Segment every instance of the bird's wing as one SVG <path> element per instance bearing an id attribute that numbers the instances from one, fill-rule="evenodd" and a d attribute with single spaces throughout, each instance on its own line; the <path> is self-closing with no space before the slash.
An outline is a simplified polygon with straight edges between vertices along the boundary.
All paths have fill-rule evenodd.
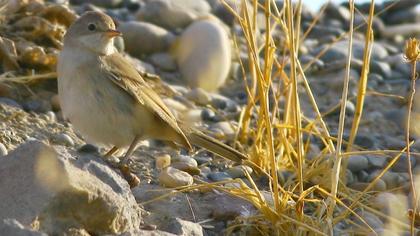
<path id="1" fill-rule="evenodd" d="M 140 103 L 146 107 L 152 112 L 154 113 L 171 127 L 185 139 L 186 143 L 189 143 L 185 135 L 179 127 L 176 119 L 169 109 L 160 98 L 147 84 L 141 76 L 128 60 L 118 53 L 113 54 L 102 57 L 105 74 L 108 74 L 108 78 L 138 101 Z"/>

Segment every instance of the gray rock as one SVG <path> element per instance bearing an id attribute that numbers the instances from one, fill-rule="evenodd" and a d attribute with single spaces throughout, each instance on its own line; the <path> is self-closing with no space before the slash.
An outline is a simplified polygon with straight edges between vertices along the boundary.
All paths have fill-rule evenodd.
<path id="1" fill-rule="evenodd" d="M 406 108 L 402 107 L 404 108 L 396 109 L 390 109 L 389 111 L 385 111 L 384 113 L 384 117 L 389 120 L 392 121 L 396 124 L 401 128 L 405 130 L 405 126 L 406 112 Z"/>
<path id="2" fill-rule="evenodd" d="M 390 171 L 388 171 L 379 179 L 385 182 L 388 189 L 391 189 L 397 187 L 398 183 L 398 174 L 394 172 Z M 367 182 L 371 182 L 372 181 L 380 174 L 381 170 L 378 170 L 373 172 L 368 176 L 367 181 Z"/>
<path id="3" fill-rule="evenodd" d="M 415 7 L 411 7 L 413 8 L 405 9 L 400 11 L 390 12 L 387 15 L 384 19 L 387 24 L 398 25 L 398 24 L 409 23 L 415 23 L 420 21 L 420 11 Z"/>
<path id="4" fill-rule="evenodd" d="M 59 133 L 61 134 L 57 134 L 52 137 L 52 141 L 56 144 L 67 146 L 74 146 L 74 142 L 72 138 L 68 135 L 64 133 Z"/>
<path id="5" fill-rule="evenodd" d="M 357 179 L 362 182 L 367 182 L 369 177 L 369 175 L 366 171 L 362 170 L 363 171 L 359 171 L 357 175 Z"/>
<path id="6" fill-rule="evenodd" d="M 30 111 L 40 113 L 44 113 L 52 110 L 52 107 L 49 101 L 41 100 L 32 100 L 23 104 L 23 109 L 26 111 Z"/>
<path id="7" fill-rule="evenodd" d="M 205 121 L 217 122 L 221 120 L 222 118 L 220 116 L 216 115 L 216 114 L 213 110 L 206 108 L 207 109 L 203 109 L 201 115 L 202 120 Z"/>
<path id="8" fill-rule="evenodd" d="M 138 230 L 131 233 L 124 233 L 117 236 L 176 236 L 176 234 L 174 234 L 158 230 Z"/>
<path id="9" fill-rule="evenodd" d="M 99 154 L 99 151 L 97 146 L 90 144 L 86 144 L 82 146 L 78 149 L 78 152 L 84 153 Z"/>
<path id="10" fill-rule="evenodd" d="M 193 177 L 189 174 L 186 172 L 170 167 L 166 168 L 160 172 L 159 177 L 159 183 L 163 186 L 171 188 L 191 185 L 193 182 Z"/>
<path id="11" fill-rule="evenodd" d="M 344 31 L 344 30 L 340 28 L 335 27 L 331 27 L 319 25 L 315 25 L 314 27 L 313 25 L 313 30 L 310 31 L 309 36 L 309 37 L 318 39 L 332 36 L 337 37 L 345 32 Z"/>
<path id="12" fill-rule="evenodd" d="M 3 104 L 17 108 L 22 109 L 22 107 L 19 103 L 12 99 L 4 97 L 0 97 L 0 104 Z"/>
<path id="13" fill-rule="evenodd" d="M 346 59 L 347 55 L 348 41 L 344 40 L 345 41 L 340 41 L 334 44 L 320 59 L 327 63 L 336 60 Z M 382 45 L 378 43 L 374 43 L 373 45 L 371 59 L 374 60 L 382 59 L 388 56 L 388 52 L 386 50 Z M 353 45 L 352 54 L 354 58 L 359 59 L 363 59 L 364 47 L 364 42 L 359 40 L 354 40 Z M 314 57 L 322 50 L 327 46 L 325 45 L 322 46 L 317 48 L 311 53 Z"/>
<path id="14" fill-rule="evenodd" d="M 376 73 L 381 75 L 386 79 L 388 79 L 392 77 L 392 71 L 390 65 L 384 62 L 376 61 L 372 61 L 370 67 L 370 71 L 371 69 L 372 73 Z"/>
<path id="15" fill-rule="evenodd" d="M 195 88 L 191 90 L 186 94 L 185 93 L 186 98 L 200 105 L 206 105 L 210 103 L 211 99 L 211 98 L 208 92 L 201 88 Z"/>
<path id="16" fill-rule="evenodd" d="M 332 3 L 327 3 L 327 5 L 325 9 L 325 16 L 323 17 L 328 17 L 328 19 L 333 18 L 333 19 L 337 19 L 344 23 L 344 24 L 348 24 L 348 23 L 350 19 L 350 12 L 348 8 Z"/>
<path id="17" fill-rule="evenodd" d="M 124 39 L 121 37 L 115 37 L 114 40 L 114 45 L 118 52 L 123 53 L 125 50 Z"/>
<path id="18" fill-rule="evenodd" d="M 53 148 L 37 141 L 32 141 L 22 145 L 5 157 L 0 160 L 0 186 L 1 190 L 0 195 L 0 219 L 14 218 L 28 226 L 37 216 L 41 230 L 49 234 L 59 234 L 76 225 L 94 234 L 112 234 L 133 231 L 139 228 L 141 216 L 140 209 L 135 201 L 128 184 L 122 177 L 104 163 L 100 157 L 92 155 L 82 155 L 67 151 L 64 147 L 60 146 Z"/>
<path id="19" fill-rule="evenodd" d="M 244 168 L 250 174 L 252 174 L 253 170 L 251 167 L 243 165 L 240 165 L 229 168 L 226 172 L 233 178 L 241 178 L 245 177 L 245 172 Z"/>
<path id="20" fill-rule="evenodd" d="M 402 154 L 398 160 L 394 165 L 392 168 L 393 171 L 398 172 L 407 172 L 409 168 L 408 165 L 408 161 L 407 156 L 406 154 Z M 416 158 L 412 155 L 410 155 L 411 165 L 411 166 L 413 169 L 416 165 Z"/>
<path id="21" fill-rule="evenodd" d="M 150 56 L 150 60 L 152 64 L 158 67 L 163 70 L 168 71 L 175 71 L 177 67 L 175 62 L 171 56 L 169 54 L 165 53 L 155 53 Z"/>
<path id="22" fill-rule="evenodd" d="M 144 7 L 141 8 L 137 13 L 137 19 L 141 21 L 146 21 L 165 28 L 173 30 L 179 28 L 183 28 L 191 23 L 199 16 L 208 14 L 211 10 L 209 4 L 204 0 L 155 0 L 151 1 L 147 1 Z"/>
<path id="23" fill-rule="evenodd" d="M 370 190 L 375 191 L 382 192 L 386 190 L 387 188 L 387 186 L 385 182 L 381 179 L 379 179 L 371 189 L 370 187 Z M 356 182 L 348 186 L 351 188 L 358 191 L 363 191 L 368 187 L 370 183 L 358 182 Z"/>
<path id="24" fill-rule="evenodd" d="M 382 31 L 381 35 L 386 38 L 393 38 L 397 35 L 399 35 L 405 37 L 415 37 L 419 35 L 420 33 L 420 27 L 418 27 L 418 23 L 408 23 L 406 24 L 401 24 L 393 26 L 388 26 Z"/>
<path id="25" fill-rule="evenodd" d="M 130 21 L 121 23 L 118 28 L 123 34 L 124 43 L 127 51 L 130 55 L 137 57 L 141 57 L 143 55 L 167 50 L 174 39 L 174 35 L 166 30 L 158 26 L 144 22 Z"/>
<path id="26" fill-rule="evenodd" d="M 355 178 L 352 172 L 348 169 L 346 171 L 346 181 L 347 185 L 350 185 L 354 183 L 355 182 Z"/>
<path id="27" fill-rule="evenodd" d="M 162 217 L 158 215 L 152 216 L 154 219 L 152 222 L 156 224 L 159 230 L 165 231 L 176 235 L 180 235 L 203 236 L 203 229 L 200 224 L 189 221 L 183 220 L 177 217 L 173 218 L 162 218 Z"/>
<path id="28" fill-rule="evenodd" d="M 224 172 L 213 172 L 209 173 L 207 177 L 211 180 L 215 182 L 223 181 L 227 180 L 231 180 L 232 179 L 230 175 L 228 173 Z"/>
<path id="29" fill-rule="evenodd" d="M 185 122 L 192 123 L 190 124 L 198 123 L 202 121 L 202 109 L 192 109 L 190 110 L 189 110 L 185 113 L 182 116 L 183 121 Z"/>
<path id="30" fill-rule="evenodd" d="M 0 157 L 6 156 L 8 154 L 8 150 L 7 149 L 3 143 L 0 143 Z"/>
<path id="31" fill-rule="evenodd" d="M 70 0 L 70 3 L 73 4 L 77 5 L 84 4 L 92 4 L 98 6 L 98 7 L 111 8 L 119 6 L 124 1 L 122 0 Z"/>
<path id="32" fill-rule="evenodd" d="M 211 130 L 216 131 L 221 131 L 221 132 L 226 139 L 229 140 L 233 139 L 235 135 L 235 131 L 231 123 L 227 121 L 222 121 L 216 123 L 211 126 Z"/>
<path id="33" fill-rule="evenodd" d="M 9 236 L 47 236 L 47 234 L 40 232 L 27 228 L 15 219 L 5 219 L 1 221 L 0 222 L 0 235 Z"/>
<path id="34" fill-rule="evenodd" d="M 387 158 L 382 156 L 367 156 L 368 162 L 370 167 L 377 168 L 381 168 L 385 167 L 385 166 L 387 162 Z"/>
<path id="35" fill-rule="evenodd" d="M 236 112 L 240 109 L 237 103 L 234 101 L 224 96 L 217 94 L 210 94 L 211 96 L 211 102 L 212 106 L 213 106 L 219 110 L 223 110 L 229 112 Z"/>
<path id="36" fill-rule="evenodd" d="M 367 169 L 368 167 L 368 159 L 364 156 L 360 156 L 357 155 L 349 157 L 348 162 L 348 169 L 352 171 L 353 172 L 355 172 Z"/>
<path id="37" fill-rule="evenodd" d="M 374 215 L 374 214 L 367 211 L 361 211 L 359 210 L 355 212 L 357 214 L 363 219 L 364 219 L 367 224 L 374 229 L 383 229 L 384 227 L 384 223 L 380 220 L 378 216 Z M 354 222 L 364 228 L 366 226 L 365 224 L 361 222 L 361 220 L 355 217 L 354 218 Z"/>

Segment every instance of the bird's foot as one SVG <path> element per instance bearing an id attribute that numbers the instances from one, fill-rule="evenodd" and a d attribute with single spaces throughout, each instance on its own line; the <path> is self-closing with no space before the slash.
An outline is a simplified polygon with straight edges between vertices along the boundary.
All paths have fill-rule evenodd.
<path id="1" fill-rule="evenodd" d="M 126 164 L 123 163 L 118 166 L 123 176 L 126 180 L 130 186 L 130 188 L 133 188 L 139 185 L 140 184 L 140 180 L 135 174 L 131 173 L 129 166 Z"/>

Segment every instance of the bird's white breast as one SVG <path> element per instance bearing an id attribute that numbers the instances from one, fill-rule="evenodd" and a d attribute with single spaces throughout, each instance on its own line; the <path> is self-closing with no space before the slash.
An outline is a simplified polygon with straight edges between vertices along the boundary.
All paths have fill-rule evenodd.
<path id="1" fill-rule="evenodd" d="M 78 49 L 68 49 L 64 48 L 60 54 L 57 68 L 58 76 L 58 91 L 63 115 L 70 120 L 74 127 L 78 131 L 91 142 L 122 147 L 128 146 L 132 141 L 139 131 L 135 124 L 138 123 L 132 114 L 133 110 L 132 99 L 120 89 L 116 89 L 112 82 L 101 73 L 101 65 L 98 61 L 98 57 L 91 53 Z"/>

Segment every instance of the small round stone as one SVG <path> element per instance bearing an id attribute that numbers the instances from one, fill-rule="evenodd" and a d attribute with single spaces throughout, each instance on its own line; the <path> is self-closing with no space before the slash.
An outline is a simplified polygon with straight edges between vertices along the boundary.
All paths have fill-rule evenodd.
<path id="1" fill-rule="evenodd" d="M 193 181 L 193 177 L 187 173 L 183 171 L 170 167 L 166 167 L 159 175 L 159 181 L 161 185 L 167 187 L 172 187 L 170 188 L 176 187 L 187 186 L 192 185 Z"/>
<path id="2" fill-rule="evenodd" d="M 199 175 L 201 172 L 197 165 L 194 165 L 193 162 L 176 162 L 171 164 L 171 167 L 176 168 L 176 169 L 184 171 L 192 175 Z"/>
<path id="3" fill-rule="evenodd" d="M 228 180 L 232 180 L 231 176 L 228 173 L 224 172 L 212 172 L 210 173 L 209 173 L 207 177 L 211 180 L 215 182 L 223 181 Z"/>
<path id="4" fill-rule="evenodd" d="M 53 122 L 54 122 L 58 119 L 57 118 L 54 112 L 52 111 L 48 111 L 46 114 L 46 116 L 48 120 L 48 121 Z"/>
<path id="5" fill-rule="evenodd" d="M 210 103 L 211 99 L 211 98 L 207 92 L 204 89 L 200 88 L 194 88 L 185 95 L 187 99 L 201 105 L 206 105 Z"/>
<path id="6" fill-rule="evenodd" d="M 156 157 L 156 168 L 159 169 L 163 169 L 167 167 L 171 164 L 171 156 L 168 154 L 162 154 L 164 155 L 160 155 Z"/>
<path id="7" fill-rule="evenodd" d="M 52 140 L 55 143 L 60 145 L 69 146 L 74 146 L 74 142 L 72 138 L 69 135 L 62 133 L 54 135 L 54 136 Z"/>
<path id="8" fill-rule="evenodd" d="M 90 144 L 86 144 L 82 146 L 78 149 L 78 152 L 83 153 L 99 153 L 98 147 L 97 147 L 94 145 Z"/>
<path id="9" fill-rule="evenodd" d="M 232 178 L 241 178 L 245 177 L 245 171 L 246 171 L 250 174 L 251 174 L 253 170 L 248 166 L 243 165 L 240 165 L 232 167 L 226 171 Z"/>
<path id="10" fill-rule="evenodd" d="M 2 156 L 6 156 L 8 153 L 7 149 L 3 143 L 0 143 L 0 158 Z"/>
<path id="11" fill-rule="evenodd" d="M 368 167 L 368 163 L 369 165 L 368 159 L 364 156 L 351 156 L 348 160 L 348 169 L 352 171 L 353 172 L 355 172 L 369 168 Z"/>

